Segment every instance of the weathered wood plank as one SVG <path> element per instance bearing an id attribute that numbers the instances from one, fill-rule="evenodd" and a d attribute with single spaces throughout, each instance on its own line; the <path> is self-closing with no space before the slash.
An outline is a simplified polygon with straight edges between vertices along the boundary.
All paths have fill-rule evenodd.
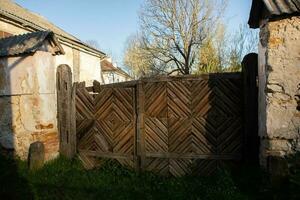
<path id="1" fill-rule="evenodd" d="M 145 97 L 144 86 L 142 82 L 140 81 L 137 86 L 137 131 L 137 154 L 139 161 L 139 166 L 140 170 L 144 170 L 145 166 Z"/>
<path id="2" fill-rule="evenodd" d="M 242 155 L 243 117 L 243 98 L 241 73 L 227 73 L 225 74 L 211 74 L 196 76 L 147 78 L 137 81 L 106 85 L 95 85 L 88 89 L 82 84 L 78 86 L 76 99 L 77 117 L 77 130 L 79 141 L 80 156 L 87 167 L 98 166 L 94 157 L 115 159 L 124 165 L 133 167 L 137 170 L 149 170 L 168 175 L 180 176 L 193 173 L 209 174 L 216 170 L 220 161 L 240 160 Z M 95 93 L 91 95 L 88 90 Z"/>
<path id="3" fill-rule="evenodd" d="M 243 157 L 242 156 L 241 154 L 218 154 L 220 155 L 212 154 L 196 154 L 188 153 L 184 154 L 176 153 L 146 153 L 146 157 L 152 158 L 156 158 L 173 159 L 198 159 L 217 160 L 239 160 Z"/>
<path id="4" fill-rule="evenodd" d="M 134 156 L 132 155 L 128 155 L 120 153 L 114 153 L 108 152 L 96 151 L 82 150 L 80 149 L 78 150 L 80 154 L 85 154 L 86 156 L 90 156 L 104 158 L 121 159 L 129 159 L 133 160 L 134 158 Z"/>
<path id="5" fill-rule="evenodd" d="M 58 126 L 60 138 L 60 148 L 59 150 L 61 154 L 69 158 L 71 158 L 75 155 L 76 151 L 76 137 L 74 125 L 75 121 L 74 117 L 75 113 L 74 106 L 75 106 L 74 102 L 75 94 L 76 89 L 72 91 L 72 73 L 70 67 L 67 65 L 60 65 L 57 69 L 57 96 L 58 118 Z"/>

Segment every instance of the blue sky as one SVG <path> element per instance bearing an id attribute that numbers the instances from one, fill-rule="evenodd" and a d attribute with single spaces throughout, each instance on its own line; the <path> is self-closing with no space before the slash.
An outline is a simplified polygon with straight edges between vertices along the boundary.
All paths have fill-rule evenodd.
<path id="1" fill-rule="evenodd" d="M 83 41 L 90 40 L 95 40 L 99 43 L 101 50 L 113 56 L 113 58 L 121 64 L 125 43 L 128 36 L 136 32 L 138 28 L 138 11 L 144 0 L 62 0 L 14 0 L 20 5 L 30 10 L 40 14 L 61 28 L 77 37 Z M 226 18 L 225 20 L 229 30 L 233 31 L 238 28 L 239 25 L 247 22 L 251 4 L 251 0 L 229 0 L 229 5 L 226 12 Z"/>

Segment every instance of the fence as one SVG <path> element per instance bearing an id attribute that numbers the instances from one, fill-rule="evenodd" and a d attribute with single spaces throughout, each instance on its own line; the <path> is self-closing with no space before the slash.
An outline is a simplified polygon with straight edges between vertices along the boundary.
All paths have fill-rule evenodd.
<path id="1" fill-rule="evenodd" d="M 241 159 L 243 142 L 243 81 L 240 73 L 220 74 L 204 75 L 197 77 L 192 76 L 182 77 L 169 77 L 149 79 L 144 79 L 140 81 L 106 85 L 96 84 L 92 87 L 86 88 L 84 82 L 76 85 L 76 124 L 78 147 L 78 151 L 81 159 L 87 168 L 92 168 L 100 164 L 102 158 L 108 158 L 115 159 L 123 165 L 132 167 L 141 170 L 153 171 L 162 174 L 170 174 L 177 176 L 194 173 L 199 174 L 210 174 L 225 162 Z"/>

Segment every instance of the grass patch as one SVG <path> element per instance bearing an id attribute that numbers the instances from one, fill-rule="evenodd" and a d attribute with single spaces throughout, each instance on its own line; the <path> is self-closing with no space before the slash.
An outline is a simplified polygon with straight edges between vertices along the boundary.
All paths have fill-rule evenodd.
<path id="1" fill-rule="evenodd" d="M 215 176 L 209 177 L 185 177 L 179 178 L 158 176 L 151 173 L 144 173 L 138 174 L 131 170 L 126 169 L 114 162 L 108 161 L 99 169 L 87 171 L 83 168 L 80 162 L 76 159 L 71 161 L 64 158 L 59 158 L 48 163 L 41 169 L 33 172 L 27 169 L 26 163 L 19 161 L 14 161 L 2 157 L 0 160 L 0 199 L 27 199 L 48 200 L 59 199 L 70 199 L 74 200 L 81 199 L 109 199 L 113 200 L 122 199 L 141 199 L 145 200 L 160 199 L 192 199 L 199 200 L 203 199 L 207 200 L 228 199 L 271 199 L 273 198 L 271 189 L 262 187 L 264 184 L 265 176 L 261 173 L 259 169 L 244 169 L 234 170 L 236 173 L 230 173 L 226 170 L 218 172 Z"/>

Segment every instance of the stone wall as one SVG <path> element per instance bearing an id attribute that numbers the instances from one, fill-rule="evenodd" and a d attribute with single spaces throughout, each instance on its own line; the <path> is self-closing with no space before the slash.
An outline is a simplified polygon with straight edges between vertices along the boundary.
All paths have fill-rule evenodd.
<path id="1" fill-rule="evenodd" d="M 0 61 L 0 133 L 0 148 L 9 151 L 13 151 L 15 155 L 23 159 L 27 159 L 28 152 L 30 144 L 36 141 L 40 141 L 44 143 L 45 147 L 45 156 L 47 160 L 58 156 L 59 145 L 57 125 L 56 87 L 55 84 L 55 60 L 51 53 L 42 51 L 38 51 L 33 55 L 28 55 L 17 57 L 1 58 Z"/>
<path id="2" fill-rule="evenodd" d="M 300 112 L 299 108 L 300 92 L 300 17 L 291 17 L 283 19 L 279 19 L 263 23 L 261 27 L 260 34 L 259 59 L 259 133 L 261 140 L 260 160 L 262 165 L 267 166 L 267 156 L 283 156 L 294 153 L 296 151 L 300 151 Z"/>

